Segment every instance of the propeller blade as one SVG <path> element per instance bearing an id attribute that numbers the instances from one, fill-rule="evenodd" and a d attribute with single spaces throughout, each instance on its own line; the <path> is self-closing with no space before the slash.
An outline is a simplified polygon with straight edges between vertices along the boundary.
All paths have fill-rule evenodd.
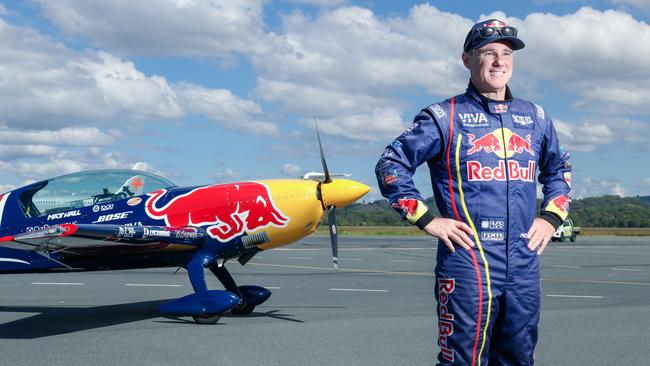
<path id="1" fill-rule="evenodd" d="M 332 180 L 329 173 L 325 159 L 322 145 L 318 127 L 315 116 L 314 118 L 314 122 L 317 134 L 320 152 L 320 155 L 324 173 L 325 175 L 325 179 L 322 183 L 330 183 Z"/>
<path id="2" fill-rule="evenodd" d="M 328 226 L 329 230 L 332 249 L 333 263 L 334 270 L 338 270 L 338 237 L 336 221 L 336 210 L 335 206 L 331 206 L 328 212 Z"/>

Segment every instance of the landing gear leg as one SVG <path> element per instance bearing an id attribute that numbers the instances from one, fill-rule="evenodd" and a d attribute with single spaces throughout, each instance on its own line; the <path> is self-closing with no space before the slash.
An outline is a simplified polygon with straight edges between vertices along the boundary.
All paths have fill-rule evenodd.
<path id="1" fill-rule="evenodd" d="M 248 303 L 247 304 L 246 297 L 242 295 L 234 280 L 229 272 L 226 268 L 225 265 L 219 266 L 215 264 L 209 267 L 209 268 L 213 273 L 220 281 L 224 286 L 226 290 L 235 294 L 241 299 L 240 302 L 231 309 L 231 312 L 238 315 L 249 315 L 254 310 L 256 305 Z"/>

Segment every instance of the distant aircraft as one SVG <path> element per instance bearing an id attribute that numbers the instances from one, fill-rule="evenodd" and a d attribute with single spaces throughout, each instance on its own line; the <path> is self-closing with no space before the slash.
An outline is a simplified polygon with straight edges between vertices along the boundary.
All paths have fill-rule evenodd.
<path id="1" fill-rule="evenodd" d="M 187 269 L 194 293 L 161 305 L 159 309 L 163 314 L 173 316 L 191 316 L 199 324 L 215 324 L 226 310 L 246 316 L 271 296 L 269 289 L 257 286 L 238 286 L 224 265 L 228 260 L 237 259 L 243 266 L 259 252 L 292 243 L 314 232 L 327 212 L 335 269 L 337 264 L 336 208 L 344 207 L 359 199 L 370 190 L 369 186 L 347 179 L 332 179 L 327 168 L 319 136 L 319 145 L 324 173 L 316 179 L 261 180 L 180 188 L 164 178 L 143 171 L 125 170 L 100 170 L 75 173 L 34 183 L 0 195 L 0 273 L 21 273 L 110 270 L 175 266 Z M 207 290 L 204 271 L 206 267 L 224 284 L 225 290 Z"/>

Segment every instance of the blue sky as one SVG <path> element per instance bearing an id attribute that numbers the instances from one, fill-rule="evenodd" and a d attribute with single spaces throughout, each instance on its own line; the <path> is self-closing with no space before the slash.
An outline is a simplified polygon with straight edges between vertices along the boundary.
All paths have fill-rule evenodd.
<path id="1" fill-rule="evenodd" d="M 408 126 L 419 109 L 463 91 L 469 77 L 460 60 L 461 45 L 468 29 L 478 20 L 496 16 L 517 27 L 527 47 L 515 54 L 515 75 L 510 85 L 515 95 L 541 104 L 554 119 L 562 144 L 572 153 L 574 198 L 612 194 L 625 196 L 650 195 L 650 122 L 650 73 L 647 62 L 650 58 L 650 4 L 641 0 L 577 1 L 566 0 L 506 1 L 497 2 L 296 0 L 276 1 L 248 0 L 240 1 L 210 0 L 0 1 L 0 192 L 34 181 L 85 169 L 132 167 L 137 162 L 181 185 L 256 179 L 296 177 L 321 168 L 312 120 L 318 118 L 330 171 L 353 174 L 353 178 L 375 187 L 374 164 L 386 144 Z M 432 194 L 425 167 L 415 177 L 425 197 Z M 365 199 L 379 198 L 376 187 Z"/>

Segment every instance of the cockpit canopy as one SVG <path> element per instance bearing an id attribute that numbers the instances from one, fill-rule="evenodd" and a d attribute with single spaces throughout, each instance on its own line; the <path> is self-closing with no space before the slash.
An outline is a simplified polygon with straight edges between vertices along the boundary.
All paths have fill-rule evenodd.
<path id="1" fill-rule="evenodd" d="M 173 183 L 161 177 L 146 172 L 133 170 L 96 170 L 70 174 L 36 183 L 20 195 L 20 202 L 26 217 L 32 218 L 81 208 L 142 195 L 160 189 L 175 186 Z"/>

